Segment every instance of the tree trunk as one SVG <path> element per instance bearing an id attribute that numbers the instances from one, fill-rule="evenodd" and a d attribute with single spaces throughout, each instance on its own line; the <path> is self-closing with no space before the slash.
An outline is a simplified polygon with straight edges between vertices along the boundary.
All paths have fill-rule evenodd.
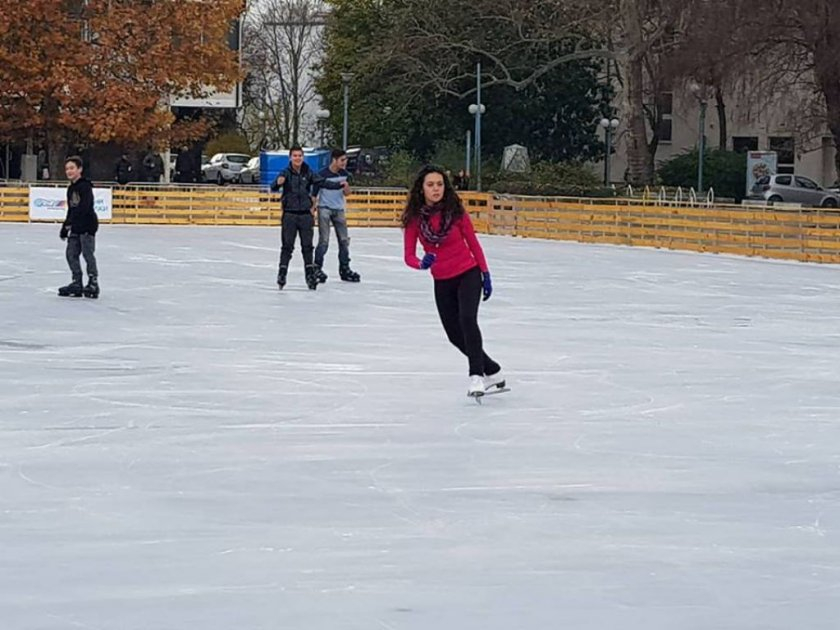
<path id="1" fill-rule="evenodd" d="M 53 123 L 51 125 L 49 121 L 57 121 L 59 114 L 58 104 L 53 99 L 45 99 L 42 108 L 46 123 L 44 131 L 44 143 L 47 153 L 50 180 L 62 181 L 65 177 L 64 172 L 64 164 L 67 157 L 68 142 L 65 133 Z"/>
<path id="2" fill-rule="evenodd" d="M 840 61 L 837 56 L 836 48 L 833 44 L 833 35 L 840 34 L 840 10 L 838 10 L 838 17 L 831 22 L 836 28 L 836 34 L 827 28 L 822 38 L 816 42 L 814 50 L 814 66 L 817 83 L 825 98 L 827 115 L 827 125 L 832 135 L 835 148 L 835 179 L 840 177 Z"/>
<path id="3" fill-rule="evenodd" d="M 624 35 L 626 39 L 626 68 L 624 74 L 626 78 L 626 92 L 628 123 L 627 144 L 628 179 L 630 184 L 639 186 L 651 183 L 653 179 L 653 160 L 648 142 L 644 108 L 644 76 L 643 72 L 644 40 L 640 8 L 637 0 L 622 0 L 621 11 L 624 23 Z"/>
<path id="4" fill-rule="evenodd" d="M 724 98 L 723 92 L 719 85 L 715 87 L 715 97 L 719 128 L 719 136 L 718 145 L 720 150 L 726 150 L 728 141 L 728 127 L 726 115 L 726 104 Z"/>

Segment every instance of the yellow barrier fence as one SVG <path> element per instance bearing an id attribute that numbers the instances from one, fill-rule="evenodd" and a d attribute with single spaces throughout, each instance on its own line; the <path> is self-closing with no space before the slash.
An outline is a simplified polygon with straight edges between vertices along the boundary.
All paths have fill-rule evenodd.
<path id="1" fill-rule="evenodd" d="M 640 246 L 818 262 L 840 263 L 840 212 L 820 209 L 781 209 L 732 205 L 708 207 L 635 200 L 564 199 L 465 193 L 462 198 L 479 232 L 523 237 Z M 216 225 L 277 226 L 280 221 L 279 196 L 256 188 L 170 187 L 129 187 L 113 189 L 113 223 L 125 224 Z M 393 189 L 356 190 L 348 199 L 348 222 L 351 227 L 397 227 L 407 192 Z M 28 222 L 29 189 L 25 187 L 0 187 L 0 221 Z"/>
<path id="2" fill-rule="evenodd" d="M 29 221 L 29 192 L 28 188 L 14 187 L 13 188 L 0 186 L 0 221 L 25 222 Z"/>

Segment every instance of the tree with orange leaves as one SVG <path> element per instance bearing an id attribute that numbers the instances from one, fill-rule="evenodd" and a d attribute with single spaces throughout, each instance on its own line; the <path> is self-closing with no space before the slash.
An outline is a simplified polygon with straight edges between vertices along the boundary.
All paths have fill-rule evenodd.
<path id="1" fill-rule="evenodd" d="M 161 147 L 174 140 L 182 141 L 206 132 L 206 124 L 199 121 L 182 128 L 176 127 L 168 104 L 171 96 L 178 94 L 202 95 L 209 85 L 226 91 L 240 78 L 237 54 L 227 45 L 231 26 L 244 9 L 244 0 L 32 0 L 18 3 L 0 3 L 0 136 L 13 140 L 35 137 L 48 147 L 51 170 L 56 173 L 68 146 L 90 143 L 152 144 Z"/>

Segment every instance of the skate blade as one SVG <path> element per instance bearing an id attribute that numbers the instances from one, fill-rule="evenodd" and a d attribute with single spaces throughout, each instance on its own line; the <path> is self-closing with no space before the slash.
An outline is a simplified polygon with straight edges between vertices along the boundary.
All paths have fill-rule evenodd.
<path id="1" fill-rule="evenodd" d="M 511 389 L 506 387 L 499 387 L 497 388 L 488 390 L 484 392 L 483 396 L 490 396 L 504 393 L 512 391 Z"/>
<path id="2" fill-rule="evenodd" d="M 468 392 L 466 397 L 474 399 L 478 404 L 482 404 L 482 399 L 486 394 L 486 392 L 476 392 L 472 393 Z"/>

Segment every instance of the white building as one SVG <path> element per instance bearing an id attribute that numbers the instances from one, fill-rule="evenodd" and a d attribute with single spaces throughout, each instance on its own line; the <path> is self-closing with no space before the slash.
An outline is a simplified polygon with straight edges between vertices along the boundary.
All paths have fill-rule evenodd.
<path id="1" fill-rule="evenodd" d="M 781 95 L 771 108 L 759 108 L 733 96 L 727 98 L 727 129 L 726 150 L 768 150 L 778 152 L 779 173 L 794 173 L 806 176 L 825 186 L 833 184 L 839 178 L 835 166 L 835 151 L 833 139 L 825 126 L 821 125 L 814 131 L 803 131 L 805 103 L 788 95 Z M 690 90 L 682 88 L 669 96 L 666 103 L 661 140 L 656 155 L 657 165 L 698 145 L 700 134 L 700 101 Z M 617 184 L 623 183 L 627 166 L 625 118 L 619 110 L 617 117 L 621 123 L 614 137 L 615 151 L 612 157 L 610 180 Z M 706 121 L 706 146 L 712 149 L 719 148 L 719 121 L 714 99 L 710 99 L 707 106 Z"/>

